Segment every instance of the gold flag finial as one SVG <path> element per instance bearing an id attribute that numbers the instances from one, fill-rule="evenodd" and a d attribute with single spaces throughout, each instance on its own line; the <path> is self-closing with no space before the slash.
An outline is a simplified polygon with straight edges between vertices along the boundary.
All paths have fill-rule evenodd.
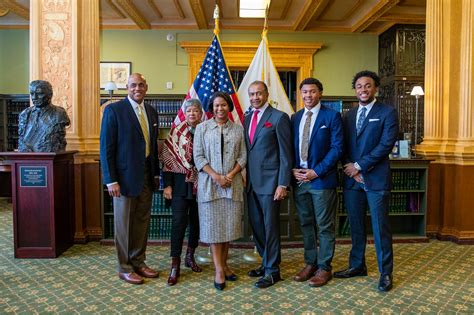
<path id="1" fill-rule="evenodd" d="M 264 25 L 262 33 L 262 39 L 266 39 L 267 34 L 268 30 L 268 26 L 267 22 L 268 18 L 269 5 L 267 4 L 265 11 Z"/>
<path id="2" fill-rule="evenodd" d="M 216 4 L 213 17 L 214 17 L 215 21 L 215 25 L 214 32 L 215 35 L 218 35 L 220 30 L 219 27 L 219 8 L 217 2 Z"/>

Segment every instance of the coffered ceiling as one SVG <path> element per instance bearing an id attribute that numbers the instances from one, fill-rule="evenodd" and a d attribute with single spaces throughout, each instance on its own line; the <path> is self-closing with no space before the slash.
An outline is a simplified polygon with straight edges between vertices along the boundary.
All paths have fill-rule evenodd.
<path id="1" fill-rule="evenodd" d="M 270 0 L 268 25 L 270 30 L 291 31 L 359 33 L 372 33 L 379 34 L 395 24 L 424 24 L 426 15 L 426 0 Z M 210 29 L 214 28 L 213 12 L 216 2 L 220 8 L 220 29 L 255 30 L 262 30 L 263 19 L 249 19 L 239 18 L 239 0 L 100 0 L 100 21 L 102 29 Z M 0 29 L 28 28 L 30 0 L 0 0 Z"/>

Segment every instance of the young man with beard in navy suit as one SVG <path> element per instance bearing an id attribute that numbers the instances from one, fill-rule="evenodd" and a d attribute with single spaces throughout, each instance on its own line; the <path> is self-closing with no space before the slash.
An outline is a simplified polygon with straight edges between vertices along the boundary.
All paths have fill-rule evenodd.
<path id="1" fill-rule="evenodd" d="M 365 253 L 367 238 L 365 223 L 367 203 L 369 207 L 380 277 L 378 287 L 379 291 L 389 291 L 392 287 L 393 260 L 392 237 L 388 216 L 391 185 L 391 179 L 389 155 L 398 136 L 398 116 L 394 107 L 378 102 L 375 96 L 381 81 L 376 73 L 369 71 L 361 71 L 354 76 L 352 83 L 359 101 L 359 106 L 352 109 L 343 117 L 345 146 L 344 169 L 344 197 L 349 219 L 352 243 L 348 268 L 334 273 L 335 278 L 348 278 L 358 276 L 367 276 L 367 269 L 365 261 Z"/>

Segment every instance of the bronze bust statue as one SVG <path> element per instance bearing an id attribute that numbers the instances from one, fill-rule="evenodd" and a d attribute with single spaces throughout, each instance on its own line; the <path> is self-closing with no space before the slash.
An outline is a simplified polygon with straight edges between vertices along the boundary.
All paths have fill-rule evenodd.
<path id="1" fill-rule="evenodd" d="M 65 131 L 65 127 L 70 125 L 70 120 L 64 108 L 50 104 L 53 93 L 52 85 L 47 81 L 41 80 L 35 80 L 30 83 L 29 90 L 33 106 L 27 108 L 20 113 L 18 132 L 19 136 L 18 147 L 18 152 L 60 152 L 65 151 L 66 146 Z"/>

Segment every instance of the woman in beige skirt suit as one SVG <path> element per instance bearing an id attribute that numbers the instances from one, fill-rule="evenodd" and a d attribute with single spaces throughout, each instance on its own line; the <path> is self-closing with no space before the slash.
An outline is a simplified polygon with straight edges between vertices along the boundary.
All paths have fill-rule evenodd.
<path id="1" fill-rule="evenodd" d="M 211 244 L 212 255 L 215 267 L 215 274 L 214 285 L 216 289 L 221 290 L 225 289 L 225 280 L 233 281 L 237 280 L 237 276 L 232 272 L 227 263 L 229 242 L 242 237 L 243 187 L 243 179 L 241 173 L 246 164 L 246 150 L 245 146 L 243 128 L 229 120 L 228 115 L 233 109 L 233 103 L 229 95 L 223 92 L 216 92 L 211 97 L 209 107 L 213 111 L 214 117 L 198 125 L 195 132 L 193 153 L 195 165 L 199 172 L 197 197 L 199 211 L 200 233 L 200 241 Z"/>

